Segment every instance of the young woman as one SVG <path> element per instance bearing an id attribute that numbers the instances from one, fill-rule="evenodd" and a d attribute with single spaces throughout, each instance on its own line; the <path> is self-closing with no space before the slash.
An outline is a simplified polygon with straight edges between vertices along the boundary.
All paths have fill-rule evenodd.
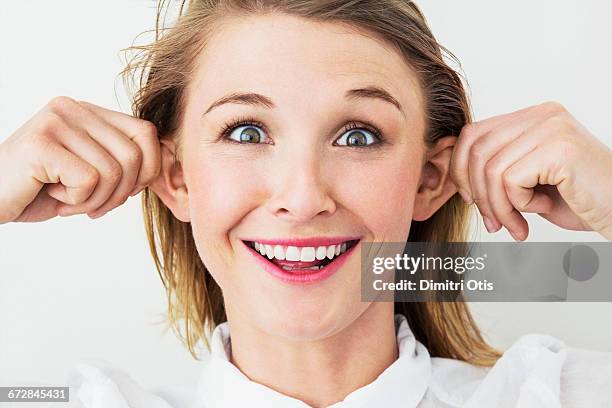
<path id="1" fill-rule="evenodd" d="M 559 103 L 549 102 L 473 124 L 461 78 L 446 64 L 443 53 L 414 2 L 394 0 L 276 1 L 258 0 L 192 0 L 178 22 L 125 69 L 126 77 L 143 73 L 134 102 L 134 117 L 62 96 L 54 99 L 0 146 L 0 222 L 32 222 L 77 214 L 100 217 L 142 190 L 144 216 L 153 256 L 168 293 L 170 318 L 193 354 L 198 340 L 211 347 L 197 388 L 146 391 L 114 367 L 77 366 L 70 398 L 86 407 L 325 407 L 518 407 L 605 406 L 612 403 L 612 354 L 570 349 L 553 336 L 526 335 L 503 354 L 485 343 L 464 302 L 401 303 L 361 301 L 359 250 L 363 242 L 464 241 L 469 205 L 474 202 L 491 232 L 506 227 L 517 240 L 526 240 L 529 228 L 521 213 L 533 212 L 566 229 L 595 231 L 612 240 L 612 152 L 585 129 Z"/>

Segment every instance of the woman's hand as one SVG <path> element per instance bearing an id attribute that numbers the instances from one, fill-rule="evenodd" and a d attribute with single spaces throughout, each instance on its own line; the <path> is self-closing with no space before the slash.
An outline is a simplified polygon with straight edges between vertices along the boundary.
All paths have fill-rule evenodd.
<path id="1" fill-rule="evenodd" d="M 96 218 L 125 202 L 129 196 L 139 192 L 156 177 L 160 169 L 160 148 L 155 127 L 152 123 L 121 113 L 108 110 L 86 102 L 76 101 L 66 97 L 56 97 L 4 142 L 0 146 L 0 223 L 13 221 L 34 222 L 46 220 L 58 215 L 65 216 L 86 213 L 92 218 Z"/>
<path id="2" fill-rule="evenodd" d="M 488 231 L 496 232 L 504 225 L 516 240 L 525 240 L 528 235 L 528 225 L 521 212 L 536 213 L 558 226 L 572 230 L 594 230 L 612 241 L 612 151 L 586 129 L 559 103 L 548 102 L 540 105 L 466 125 L 462 131 L 451 158 L 451 176 L 464 200 L 469 203 L 475 202 L 483 218 Z"/>

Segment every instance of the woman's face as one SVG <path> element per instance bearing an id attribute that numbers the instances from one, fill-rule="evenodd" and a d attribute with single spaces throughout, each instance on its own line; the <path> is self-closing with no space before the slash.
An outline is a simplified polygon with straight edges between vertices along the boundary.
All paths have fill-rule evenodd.
<path id="1" fill-rule="evenodd" d="M 424 106 L 416 77 L 397 53 L 382 43 L 339 24 L 320 23 L 280 14 L 270 14 L 223 21 L 197 61 L 198 66 L 188 90 L 182 129 L 184 183 L 188 191 L 188 212 L 199 254 L 223 291 L 228 314 L 239 315 L 267 333 L 295 339 L 318 339 L 335 333 L 355 320 L 370 305 L 361 301 L 359 245 L 336 272 L 324 280 L 305 285 L 287 283 L 268 273 L 254 257 L 243 240 L 273 241 L 296 238 L 359 237 L 363 241 L 405 241 L 408 236 L 423 159 Z M 223 97 L 249 93 L 243 98 L 215 105 Z M 231 125 L 225 137 L 221 134 L 225 125 Z M 386 91 L 393 101 L 374 89 Z"/>

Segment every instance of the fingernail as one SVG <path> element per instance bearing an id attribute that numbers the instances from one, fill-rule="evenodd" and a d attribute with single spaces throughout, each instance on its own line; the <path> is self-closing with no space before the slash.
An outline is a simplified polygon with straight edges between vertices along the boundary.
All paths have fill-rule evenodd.
<path id="1" fill-rule="evenodd" d="M 101 216 L 103 214 L 97 213 L 99 212 L 96 212 L 92 213 L 88 214 L 88 215 L 91 219 L 95 219 Z"/>
<path id="2" fill-rule="evenodd" d="M 492 222 L 488 217 L 484 216 L 483 215 L 483 220 L 486 228 L 489 233 L 493 233 L 495 229 L 494 227 L 495 227 Z"/>
<path id="3" fill-rule="evenodd" d="M 467 204 L 471 204 L 472 203 L 472 199 L 470 194 L 465 190 L 463 189 L 459 189 L 459 192 L 463 199 Z"/>
<path id="4" fill-rule="evenodd" d="M 509 231 L 511 236 L 516 240 L 514 241 L 520 242 L 521 242 L 521 241 L 513 231 Z"/>

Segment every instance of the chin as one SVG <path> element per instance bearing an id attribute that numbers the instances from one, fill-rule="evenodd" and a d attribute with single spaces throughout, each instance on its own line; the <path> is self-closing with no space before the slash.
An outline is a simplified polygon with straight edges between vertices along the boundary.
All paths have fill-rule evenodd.
<path id="1" fill-rule="evenodd" d="M 291 306 L 281 311 L 276 311 L 268 315 L 265 323 L 267 332 L 282 337 L 298 341 L 316 341 L 330 336 L 340 331 L 354 319 L 353 313 L 348 313 L 349 308 L 343 303 L 339 309 L 330 308 L 329 302 L 323 299 L 316 304 L 298 306 L 298 305 Z M 272 320 L 269 316 L 273 316 Z"/>

